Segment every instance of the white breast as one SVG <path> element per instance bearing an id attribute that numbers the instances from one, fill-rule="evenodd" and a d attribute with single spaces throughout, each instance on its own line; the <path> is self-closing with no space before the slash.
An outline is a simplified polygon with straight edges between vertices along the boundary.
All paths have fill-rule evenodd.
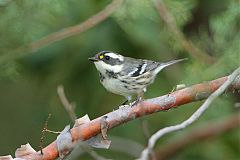
<path id="1" fill-rule="evenodd" d="M 134 93 L 131 93 L 125 88 L 123 83 L 120 80 L 112 78 L 109 79 L 107 78 L 105 79 L 101 82 L 106 89 L 111 92 L 118 95 L 122 95 L 122 96 L 126 97 Z"/>

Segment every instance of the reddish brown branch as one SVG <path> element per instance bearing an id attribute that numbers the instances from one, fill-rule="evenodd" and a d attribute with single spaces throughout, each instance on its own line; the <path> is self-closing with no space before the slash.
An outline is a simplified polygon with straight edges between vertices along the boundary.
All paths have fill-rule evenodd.
<path id="1" fill-rule="evenodd" d="M 182 89 L 166 95 L 155 98 L 149 99 L 146 100 L 133 107 L 127 106 L 119 108 L 119 109 L 104 115 L 89 122 L 79 126 L 75 127 L 70 130 L 73 141 L 83 140 L 84 141 L 94 136 L 95 136 L 101 132 L 101 119 L 103 116 L 107 116 L 108 130 L 112 128 L 116 127 L 127 122 L 143 116 L 157 112 L 166 110 L 177 107 L 184 104 L 205 99 L 213 92 L 217 89 L 226 81 L 228 77 L 224 77 L 211 81 L 198 84 Z M 58 157 L 58 152 L 56 142 L 56 140 L 43 149 L 43 156 L 39 152 L 20 157 L 25 159 L 46 160 L 50 160 L 54 159 Z M 236 89 L 236 90 L 240 89 L 240 76 L 234 81 L 234 82 L 229 89 L 232 90 Z"/>
<path id="2" fill-rule="evenodd" d="M 183 137 L 182 137 L 178 140 L 171 143 L 166 144 L 168 145 L 162 146 L 157 151 L 156 149 L 157 158 L 160 160 L 167 159 L 177 154 L 177 152 L 178 152 L 184 149 L 189 145 L 195 142 L 209 139 L 216 136 L 226 132 L 240 127 L 240 120 L 239 113 L 233 115 L 227 119 L 222 120 L 222 122 L 220 123 L 213 122 L 204 127 L 198 129 L 190 133 L 189 133 Z"/>

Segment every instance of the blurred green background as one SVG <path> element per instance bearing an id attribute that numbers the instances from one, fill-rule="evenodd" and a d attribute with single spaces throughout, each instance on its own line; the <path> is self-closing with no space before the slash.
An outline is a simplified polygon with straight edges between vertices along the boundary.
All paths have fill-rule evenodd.
<path id="1" fill-rule="evenodd" d="M 88 114 L 91 120 L 113 110 L 124 101 L 124 98 L 107 92 L 100 83 L 96 69 L 87 59 L 102 50 L 110 50 L 127 56 L 158 61 L 166 61 L 179 58 L 188 57 L 188 61 L 168 68 L 161 72 L 153 85 L 149 87 L 145 97 L 149 98 L 163 95 L 169 92 L 178 84 L 190 85 L 217 78 L 230 74 L 240 63 L 240 4 L 239 0 L 220 1 L 216 0 L 164 0 L 165 4 L 169 11 L 175 18 L 177 26 L 193 44 L 216 60 L 212 63 L 207 63 L 191 57 L 189 53 L 182 47 L 181 43 L 169 29 L 157 12 L 153 1 L 145 0 L 125 0 L 121 6 L 106 20 L 85 32 L 54 43 L 35 52 L 29 53 L 16 50 L 51 33 L 82 22 L 100 11 L 112 1 L 106 0 L 0 0 L 0 155 L 14 154 L 16 148 L 28 142 L 38 151 L 39 143 L 42 129 L 48 114 L 52 114 L 49 124 L 50 129 L 60 131 L 68 124 L 73 124 L 57 96 L 57 86 L 62 84 L 69 100 L 75 102 L 78 117 Z M 193 144 L 170 159 L 240 159 L 240 145 L 239 128 L 235 130 L 209 140 Z M 168 143 L 171 139 L 175 139 L 208 122 L 226 118 L 238 110 L 232 106 L 240 99 L 239 93 L 231 94 L 227 93 L 220 97 L 194 125 L 180 132 L 173 133 L 163 138 L 157 143 L 158 147 Z M 181 122 L 190 116 L 203 102 L 195 102 L 179 108 L 141 118 L 148 121 L 149 130 L 151 134 L 163 127 Z M 145 146 L 147 142 L 141 127 L 141 122 L 139 119 L 110 130 L 109 135 L 133 140 Z M 100 154 L 108 158 L 119 159 L 130 159 L 137 158 L 121 152 L 115 151 L 110 150 L 94 149 Z M 45 146 L 55 139 L 57 135 L 46 134 Z M 87 154 L 82 154 L 83 159 L 93 159 Z"/>

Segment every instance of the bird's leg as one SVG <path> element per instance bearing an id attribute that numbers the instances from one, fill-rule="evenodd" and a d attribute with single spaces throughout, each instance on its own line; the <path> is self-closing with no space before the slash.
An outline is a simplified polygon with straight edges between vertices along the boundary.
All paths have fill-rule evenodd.
<path id="1" fill-rule="evenodd" d="M 136 100 L 131 104 L 131 108 L 132 107 L 136 105 L 143 100 L 144 94 L 144 92 L 140 92 L 137 96 Z"/>
<path id="2" fill-rule="evenodd" d="M 141 101 L 141 97 L 137 97 L 135 101 L 131 104 L 131 108 L 132 107 L 136 105 Z"/>
<path id="3" fill-rule="evenodd" d="M 177 91 L 186 87 L 186 85 L 184 84 L 179 84 L 175 86 L 174 86 L 171 92 L 167 94 L 169 95 L 168 96 L 174 92 L 175 91 Z"/>
<path id="4" fill-rule="evenodd" d="M 120 105 L 125 105 L 129 102 L 128 98 L 126 101 L 125 101 Z"/>
<path id="5" fill-rule="evenodd" d="M 172 91 L 167 94 L 168 96 L 176 90 L 176 89 L 175 85 L 172 90 L 170 90 Z"/>
<path id="6" fill-rule="evenodd" d="M 125 101 L 120 105 L 123 106 L 127 104 L 127 103 L 131 101 L 132 97 L 131 94 L 130 96 L 126 96 L 126 101 Z"/>

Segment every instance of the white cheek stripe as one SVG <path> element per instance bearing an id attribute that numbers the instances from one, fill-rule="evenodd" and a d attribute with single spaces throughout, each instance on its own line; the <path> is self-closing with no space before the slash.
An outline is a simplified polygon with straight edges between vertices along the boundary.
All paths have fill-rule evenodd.
<path id="1" fill-rule="evenodd" d="M 141 67 L 141 71 L 138 73 L 142 74 L 145 70 L 147 66 L 147 63 L 146 63 Z"/>
<path id="2" fill-rule="evenodd" d="M 120 59 L 118 60 L 123 61 L 123 56 L 110 52 L 111 53 L 106 53 L 105 55 L 109 56 L 115 59 Z"/>
<path id="3" fill-rule="evenodd" d="M 94 62 L 97 69 L 98 70 L 102 73 L 105 74 L 106 70 L 111 71 L 115 73 L 122 71 L 122 69 L 123 65 L 115 65 L 113 66 L 105 63 L 101 61 L 97 61 L 99 62 Z"/>

